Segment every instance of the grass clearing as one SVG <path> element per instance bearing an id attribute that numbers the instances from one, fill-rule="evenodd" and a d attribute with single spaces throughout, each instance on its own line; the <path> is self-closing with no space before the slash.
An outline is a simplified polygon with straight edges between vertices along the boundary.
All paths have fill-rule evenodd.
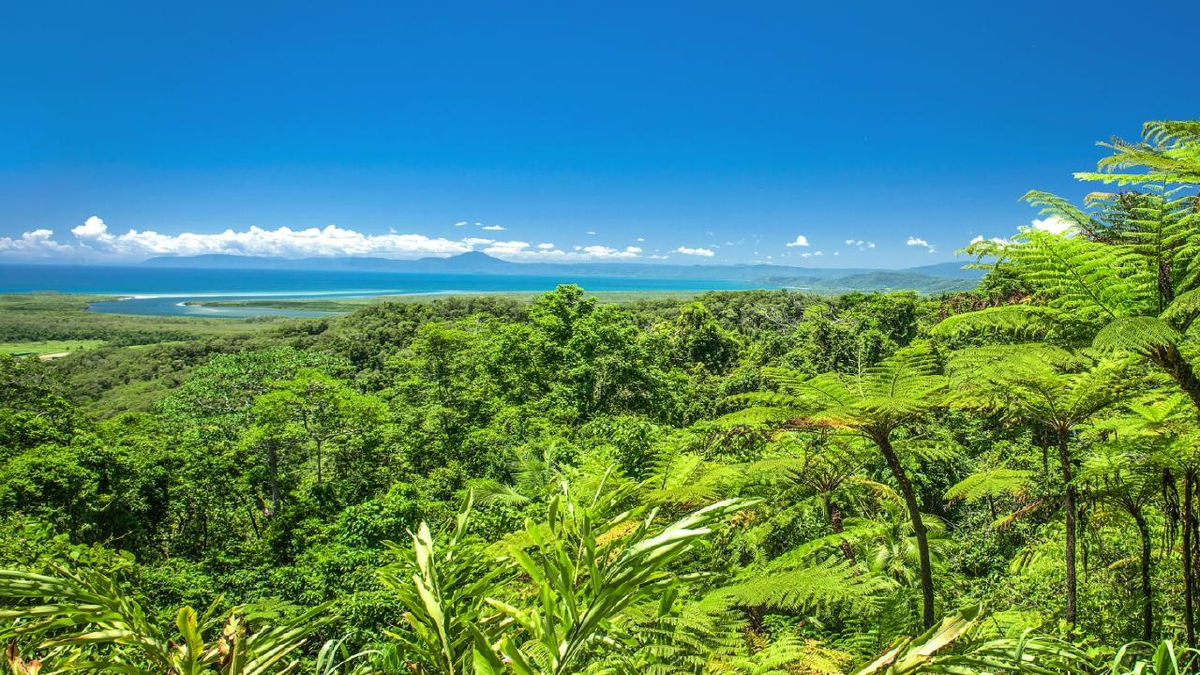
<path id="1" fill-rule="evenodd" d="M 106 344 L 104 340 L 90 339 L 74 339 L 72 340 L 38 340 L 0 343 L 0 353 L 7 353 L 16 356 L 42 356 L 52 354 L 65 354 L 94 349 Z"/>

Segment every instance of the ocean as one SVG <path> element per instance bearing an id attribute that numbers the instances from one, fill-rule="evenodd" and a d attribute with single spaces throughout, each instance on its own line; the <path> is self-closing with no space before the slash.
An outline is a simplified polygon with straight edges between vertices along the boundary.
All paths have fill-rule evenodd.
<path id="1" fill-rule="evenodd" d="M 168 268 L 125 266 L 45 265 L 0 264 L 0 293 L 23 293 L 40 291 L 123 296 L 121 300 L 91 303 L 90 311 L 148 315 L 181 315 L 219 317 L 237 317 L 271 315 L 318 316 L 327 313 L 287 309 L 193 306 L 185 303 L 196 300 L 287 298 L 354 298 L 409 294 L 433 294 L 550 291 L 560 284 L 575 283 L 590 291 L 734 290 L 756 287 L 732 281 L 716 280 L 504 275 L 430 274 L 344 271 L 262 270 Z"/>

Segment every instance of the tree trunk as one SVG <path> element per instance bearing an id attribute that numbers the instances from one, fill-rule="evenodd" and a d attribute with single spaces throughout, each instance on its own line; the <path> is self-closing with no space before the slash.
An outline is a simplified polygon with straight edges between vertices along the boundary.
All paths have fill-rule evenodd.
<path id="1" fill-rule="evenodd" d="M 1182 507 L 1182 560 L 1184 581 L 1185 611 L 1184 622 L 1187 647 L 1195 648 L 1196 644 L 1194 629 L 1194 605 L 1195 583 L 1194 579 L 1192 530 L 1194 517 L 1193 504 L 1193 492 L 1195 480 L 1195 472 L 1191 469 L 1184 471 L 1184 495 Z"/>
<path id="2" fill-rule="evenodd" d="M 1072 483 L 1073 474 L 1068 445 L 1067 429 L 1058 429 L 1058 443 L 1060 467 L 1065 485 L 1063 501 L 1066 527 L 1065 568 L 1066 602 L 1065 617 L 1068 627 L 1068 639 L 1072 639 L 1076 618 L 1077 583 L 1076 556 L 1076 492 Z"/>
<path id="3" fill-rule="evenodd" d="M 1142 612 L 1143 626 L 1143 640 L 1150 642 L 1153 638 L 1153 616 L 1151 570 L 1151 543 L 1148 525 L 1140 510 L 1136 510 L 1132 514 L 1136 522 L 1140 537 L 1141 549 L 1141 587 L 1143 608 Z"/>
<path id="4" fill-rule="evenodd" d="M 278 448 L 273 440 L 269 440 L 267 449 L 268 471 L 268 477 L 271 496 L 271 512 L 267 514 L 268 518 L 273 518 L 279 513 L 280 499 L 278 468 Z"/>
<path id="5" fill-rule="evenodd" d="M 322 444 L 318 439 L 316 442 L 316 457 L 317 479 L 317 484 L 319 487 L 322 483 Z"/>
<path id="6" fill-rule="evenodd" d="M 923 623 L 926 629 L 931 628 L 935 622 L 934 593 L 930 557 L 926 530 L 912 486 L 887 435 L 874 439 L 884 456 L 904 498 L 918 545 L 922 599 L 922 611 Z"/>

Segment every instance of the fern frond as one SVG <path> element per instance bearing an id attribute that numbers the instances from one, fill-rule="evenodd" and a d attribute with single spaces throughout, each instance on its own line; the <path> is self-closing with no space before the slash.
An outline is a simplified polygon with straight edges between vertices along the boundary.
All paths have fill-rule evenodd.
<path id="1" fill-rule="evenodd" d="M 948 501 L 963 501 L 969 504 L 988 498 L 1010 495 L 1023 495 L 1029 491 L 1034 474 L 1029 471 L 1001 468 L 994 468 L 971 474 L 947 490 L 944 496 Z"/>
<path id="2" fill-rule="evenodd" d="M 1065 318 L 1062 312 L 1054 308 L 1038 305 L 1021 304 L 1001 306 L 950 316 L 937 325 L 933 330 L 934 335 L 942 337 L 953 338 L 979 334 L 1006 334 L 1022 337 L 1044 337 L 1053 335 Z"/>
<path id="3" fill-rule="evenodd" d="M 909 440 L 895 442 L 896 449 L 902 453 L 916 458 L 924 462 L 947 462 L 961 458 L 963 454 L 963 448 L 957 444 L 946 440 Z"/>
<path id="4" fill-rule="evenodd" d="M 785 424 L 797 416 L 797 411 L 789 407 L 755 406 L 725 414 L 713 421 L 712 425 L 719 429 L 732 429 L 742 427 L 777 427 Z"/>
<path id="5" fill-rule="evenodd" d="M 1118 317 L 1098 332 L 1093 341 L 1093 347 L 1102 350 L 1125 351 L 1146 355 L 1156 349 L 1177 344 L 1182 336 L 1166 322 L 1158 318 L 1149 316 Z"/>
<path id="6" fill-rule="evenodd" d="M 858 611 L 870 611 L 876 607 L 880 595 L 889 585 L 885 579 L 863 574 L 860 568 L 846 560 L 833 557 L 809 567 L 763 576 L 756 575 L 738 583 L 713 592 L 741 606 L 766 607 L 789 610 L 841 607 Z"/>
<path id="7" fill-rule="evenodd" d="M 1167 307 L 1160 316 L 1160 318 L 1176 327 L 1180 332 L 1186 332 L 1200 313 L 1200 289 L 1193 289 L 1176 297 Z"/>

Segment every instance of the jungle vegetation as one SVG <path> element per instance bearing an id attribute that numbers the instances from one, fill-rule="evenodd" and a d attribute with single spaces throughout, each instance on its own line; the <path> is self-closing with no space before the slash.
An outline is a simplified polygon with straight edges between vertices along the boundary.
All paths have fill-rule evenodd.
<path id="1" fill-rule="evenodd" d="M 29 310 L 1 330 L 6 341 L 103 340 L 106 344 L 51 362 L 0 356 L 0 637 L 10 673 L 517 673 L 1172 673 L 1195 672 L 1200 529 L 1200 345 L 1194 327 L 1200 308 L 1200 122 L 1150 122 L 1139 141 L 1112 140 L 1097 171 L 1076 175 L 1098 187 L 1080 203 L 1034 190 L 1024 200 L 1070 225 L 1062 234 L 1027 228 L 1008 241 L 977 241 L 965 251 L 989 272 L 976 290 L 929 296 L 901 292 L 817 297 L 789 291 L 715 292 L 692 298 L 605 304 L 568 285 L 533 299 L 478 297 L 372 304 L 340 318 L 204 324 L 71 316 L 68 298 L 7 297 L 4 307 Z"/>

